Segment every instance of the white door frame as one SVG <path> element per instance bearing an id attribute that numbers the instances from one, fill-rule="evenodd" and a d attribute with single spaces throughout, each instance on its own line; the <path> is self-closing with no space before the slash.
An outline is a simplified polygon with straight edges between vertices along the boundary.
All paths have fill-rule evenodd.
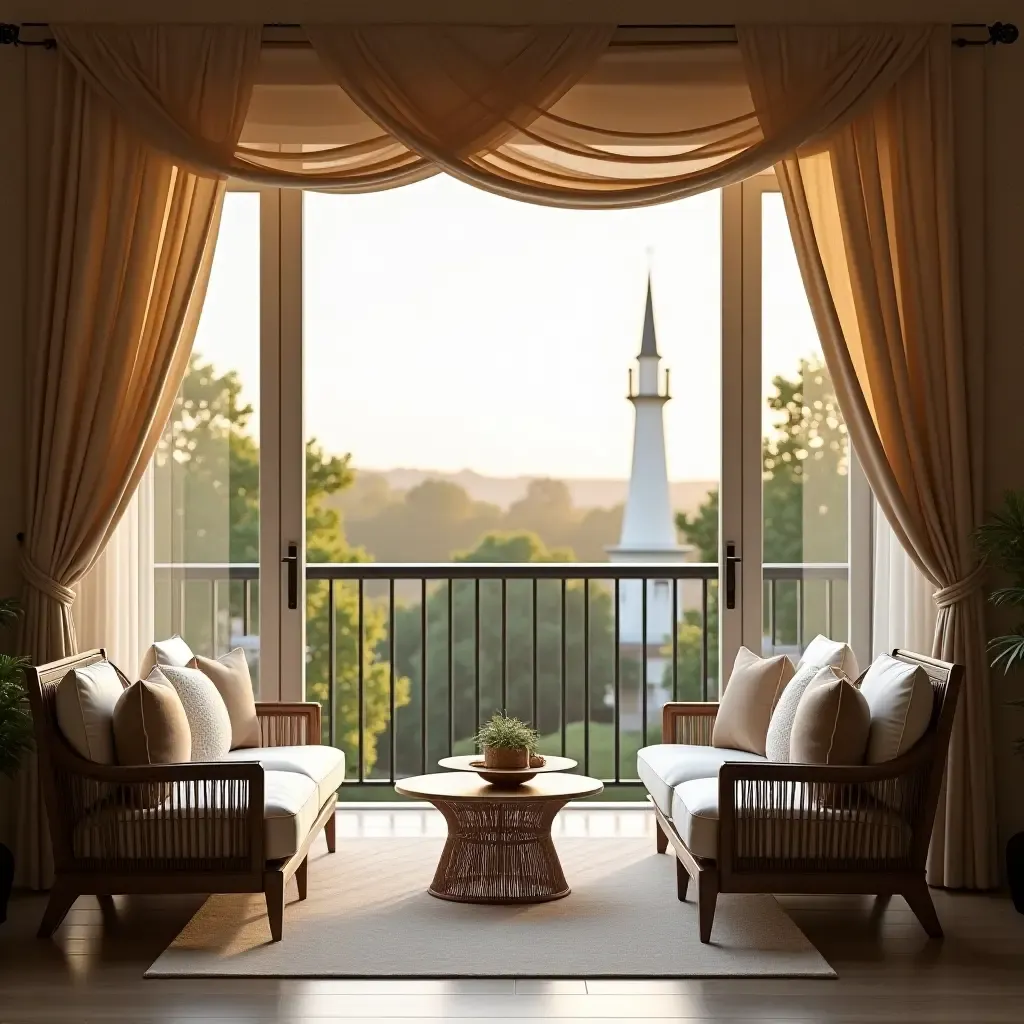
<path id="1" fill-rule="evenodd" d="M 722 363 L 722 462 L 720 504 L 722 594 L 726 587 L 726 545 L 733 543 L 741 560 L 737 573 L 736 609 L 728 609 L 723 595 L 720 605 L 721 674 L 724 686 L 735 652 L 741 644 L 760 654 L 763 630 L 762 387 L 762 196 L 780 190 L 774 172 L 768 171 L 723 190 Z M 851 447 L 850 455 L 848 579 L 849 641 L 858 659 L 867 665 L 871 656 L 871 579 L 872 517 L 871 494 L 862 469 Z"/>

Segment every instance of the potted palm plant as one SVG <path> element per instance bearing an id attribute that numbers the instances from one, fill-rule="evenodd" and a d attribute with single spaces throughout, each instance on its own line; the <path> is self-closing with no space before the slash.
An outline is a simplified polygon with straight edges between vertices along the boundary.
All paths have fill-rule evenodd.
<path id="1" fill-rule="evenodd" d="M 989 516 L 975 534 L 979 550 L 988 563 L 1004 573 L 1010 582 L 990 592 L 989 601 L 996 606 L 1012 609 L 1024 609 L 1024 491 L 1006 493 L 1002 508 Z M 1007 673 L 1024 665 L 1024 620 L 1011 631 L 990 639 L 991 665 Z M 1006 851 L 1007 876 L 1015 908 L 1024 914 L 1024 831 L 1009 838 Z M 1024 757 L 1024 737 L 1015 740 L 1015 752 Z M 1009 701 L 1010 706 L 1024 708 L 1024 698 Z"/>
<path id="2" fill-rule="evenodd" d="M 538 732 L 520 719 L 506 715 L 504 712 L 498 712 L 477 732 L 476 741 L 483 754 L 486 767 L 496 769 L 524 769 L 531 767 L 531 757 L 535 754 L 538 740 Z"/>
<path id="3" fill-rule="evenodd" d="M 24 658 L 0 653 L 0 775 L 11 777 L 16 773 L 25 752 L 32 746 L 32 722 L 23 681 L 23 671 L 28 661 Z M 0 923 L 5 922 L 8 902 L 13 882 L 14 858 L 9 848 L 0 843 Z M 0 599 L 0 626 L 9 626 L 16 621 L 20 613 L 20 607 L 14 599 Z"/>

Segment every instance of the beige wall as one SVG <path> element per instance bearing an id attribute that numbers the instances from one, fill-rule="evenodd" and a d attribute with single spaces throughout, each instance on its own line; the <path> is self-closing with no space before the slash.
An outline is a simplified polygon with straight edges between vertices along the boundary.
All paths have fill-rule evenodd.
<path id="1" fill-rule="evenodd" d="M 1024 224 L 1024 128 L 1021 112 L 1024 95 L 1024 43 L 987 51 L 986 196 L 987 336 L 973 341 L 986 366 L 986 473 L 988 502 L 994 505 L 1006 488 L 1024 488 L 1024 428 L 1021 423 L 1021 388 L 1024 381 L 1024 320 L 1022 316 Z M 16 533 L 21 527 L 23 495 L 21 483 L 21 318 L 23 229 L 21 144 L 24 128 L 20 113 L 23 51 L 0 46 L 0 253 L 0 366 L 6 386 L 0 406 L 0 593 L 11 593 L 18 586 Z M 686 7 L 686 21 L 726 22 L 746 18 L 761 20 L 964 20 L 1014 20 L 1024 28 L 1024 3 L 1019 0 L 861 0 L 857 5 L 844 0 L 695 0 Z M 1024 697 L 1024 683 L 1019 674 L 1008 682 L 1000 677 L 993 681 L 994 732 L 1000 826 L 1003 837 L 1024 827 L 1024 763 L 1010 754 L 1011 737 L 1024 734 L 1024 712 L 1007 712 L 1002 705 L 1011 694 Z M 517 1 L 515 16 L 589 20 L 678 21 L 678 0 Z M 337 11 L 337 3 L 318 0 L 179 0 L 172 8 L 175 20 L 226 20 L 232 17 L 293 21 Z M 78 0 L 41 2 L 0 0 L 0 20 L 25 21 L 80 16 Z M 137 0 L 93 0 L 89 16 L 95 20 L 140 17 Z M 410 4 L 401 0 L 357 0 L 344 6 L 355 18 L 370 9 L 376 18 L 409 10 Z M 437 0 L 429 6 L 440 15 L 457 16 L 467 0 Z M 0 838 L 5 828 L 3 791 L 0 783 Z M 147 5 L 146 14 L 154 15 L 163 5 Z M 1007 623 L 993 616 L 993 629 Z"/>

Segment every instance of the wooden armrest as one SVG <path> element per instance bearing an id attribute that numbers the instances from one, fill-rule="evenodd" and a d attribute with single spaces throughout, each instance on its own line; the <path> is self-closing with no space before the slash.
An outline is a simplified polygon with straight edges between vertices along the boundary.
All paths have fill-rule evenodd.
<path id="1" fill-rule="evenodd" d="M 663 708 L 662 741 L 666 743 L 679 743 L 699 745 L 710 745 L 715 718 L 719 707 L 718 702 L 667 702 Z"/>
<path id="2" fill-rule="evenodd" d="M 256 702 L 256 710 L 260 725 L 262 746 L 267 747 L 294 745 L 311 745 L 321 743 L 321 705 L 316 702 Z"/>

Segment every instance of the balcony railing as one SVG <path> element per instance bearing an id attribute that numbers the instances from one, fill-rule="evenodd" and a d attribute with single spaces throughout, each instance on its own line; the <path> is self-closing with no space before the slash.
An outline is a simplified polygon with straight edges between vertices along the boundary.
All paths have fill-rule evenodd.
<path id="1" fill-rule="evenodd" d="M 543 751 L 576 757 L 583 773 L 600 776 L 609 786 L 636 786 L 635 750 L 660 738 L 660 709 L 665 700 L 716 698 L 718 691 L 718 564 L 701 563 L 627 565 L 569 563 L 462 563 L 444 564 L 308 563 L 306 696 L 323 704 L 324 741 L 346 749 L 349 782 L 361 787 L 390 787 L 398 777 L 429 771 L 440 756 L 469 751 L 478 725 L 500 708 L 533 722 L 543 736 Z M 158 629 L 181 632 L 195 649 L 212 655 L 243 645 L 258 678 L 259 576 L 257 564 L 164 563 L 156 565 Z M 765 564 L 763 650 L 797 654 L 816 632 L 832 633 L 846 618 L 848 567 L 843 563 Z"/>

